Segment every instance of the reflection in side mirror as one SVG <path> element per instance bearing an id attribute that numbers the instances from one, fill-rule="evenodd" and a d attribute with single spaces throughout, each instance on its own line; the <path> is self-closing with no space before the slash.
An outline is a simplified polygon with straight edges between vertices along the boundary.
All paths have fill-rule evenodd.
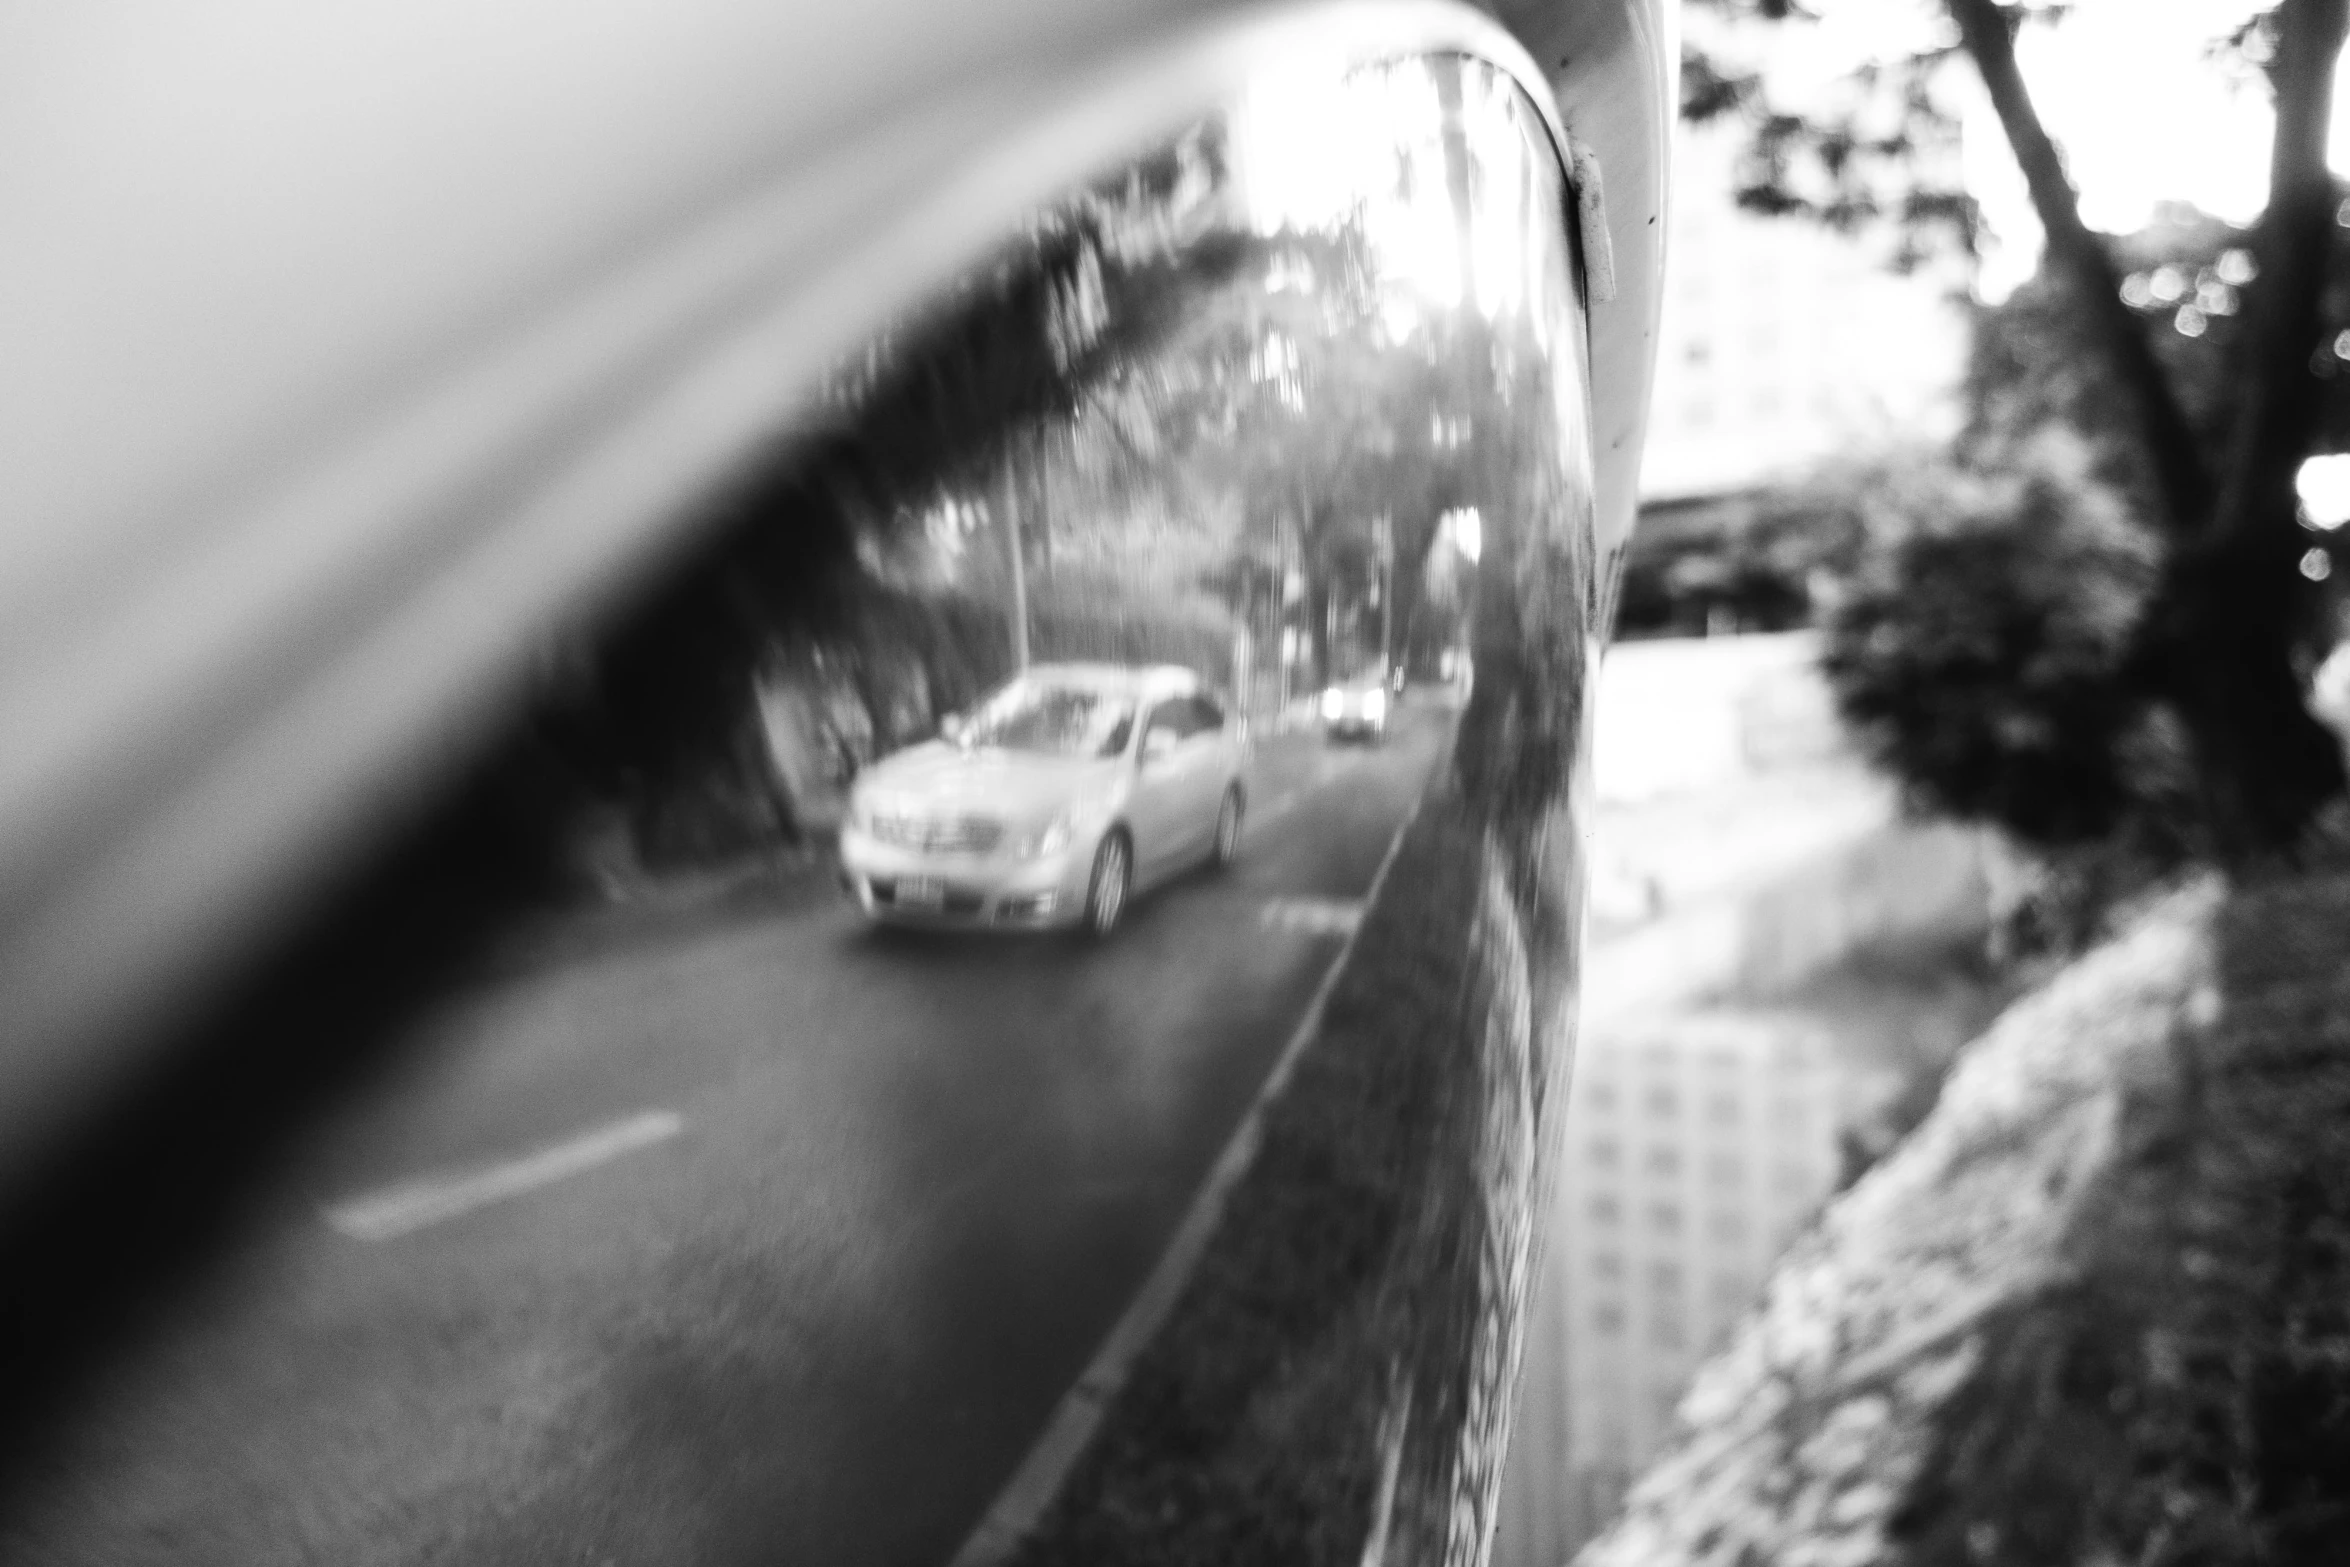
<path id="1" fill-rule="evenodd" d="M 462 874 L 400 881 L 396 921 L 450 991 L 418 998 L 414 1071 L 343 1074 L 355 1100 L 265 1202 L 200 1298 L 156 1319 L 86 1427 L 43 1459 L 38 1518 L 0 1522 L 0 1558 L 113 1563 L 182 1538 L 213 1559 L 987 1561 L 1326 1559 L 1463 1567 L 1493 1535 L 1512 1399 L 1573 1035 L 1585 660 L 1609 596 L 1595 573 L 1583 331 L 1556 139 L 1529 80 L 1447 53 L 1284 76 L 1043 210 L 1005 217 L 1005 239 L 939 299 L 843 363 L 804 429 L 778 430 L 770 467 L 730 481 L 697 557 L 619 626 L 581 625 L 544 651 L 544 690 L 448 842 Z M 455 960 L 415 886 L 530 900 L 477 959 Z"/>

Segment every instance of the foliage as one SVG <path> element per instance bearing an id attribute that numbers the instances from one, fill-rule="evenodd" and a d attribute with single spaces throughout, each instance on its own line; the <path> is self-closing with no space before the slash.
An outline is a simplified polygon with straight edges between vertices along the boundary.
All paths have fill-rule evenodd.
<path id="1" fill-rule="evenodd" d="M 1916 1567 L 1968 1567 L 1983 1561 L 2204 1563 L 2217 1567 L 2312 1567 L 2339 1562 L 2350 1513 L 2341 1478 L 2350 1471 L 2350 1178 L 2350 989 L 2339 961 L 2339 933 L 2350 914 L 2350 879 L 2338 863 L 2311 875 L 2242 889 L 2217 912 L 2208 1016 L 2169 1019 L 2168 1055 L 2186 1071 L 2144 1073 L 2128 1085 L 2119 1140 L 2130 1153 L 2093 1189 L 2051 1269 L 2066 1281 L 1991 1318 L 1975 1368 L 1933 1422 L 1933 1446 L 1900 1515 L 1899 1559 Z"/>
<path id="2" fill-rule="evenodd" d="M 1862 64 L 1799 107 L 1779 100 L 1769 91 L 1769 34 L 1741 23 L 1807 21 L 1809 13 L 1785 0 L 1700 0 L 1691 10 L 1681 65 L 1681 115 L 1692 124 L 1737 124 L 1745 133 L 1735 172 L 1735 199 L 1742 209 L 1766 215 L 1807 217 L 1844 233 L 1876 227 L 1891 233 L 1893 266 L 1905 272 L 1952 248 L 1971 254 L 1982 238 L 1980 208 L 1959 177 L 1960 119 L 1945 80 L 1960 50 L 1956 39 L 1940 28 L 1922 35 L 1914 50 Z"/>
<path id="3" fill-rule="evenodd" d="M 1823 663 L 1844 715 L 1872 756 L 1896 776 L 1919 805 L 1957 817 L 1995 822 L 2035 845 L 2058 846 L 2111 835 L 2131 817 L 2176 810 L 2159 727 L 2127 678 L 2133 631 L 2156 582 L 2157 554 L 2110 490 L 2090 477 L 2078 448 L 2050 442 L 2025 455 L 2015 471 L 1990 477 L 1947 465 L 1883 472 L 1856 520 L 1868 543 L 1830 621 Z"/>
<path id="4" fill-rule="evenodd" d="M 1739 630 L 1782 631 L 1814 623 L 1835 583 L 1855 572 L 1868 546 L 1868 509 L 1873 494 L 1904 461 L 1874 456 L 1832 461 L 1807 474 L 1756 492 L 1715 499 L 1711 504 L 1651 509 L 1643 515 L 1628 552 L 1618 620 L 1619 635 L 1694 635 L 1707 633 L 1719 616 Z M 1919 459 L 1931 464 L 1942 460 L 1928 453 Z"/>
<path id="5" fill-rule="evenodd" d="M 2137 493 L 2147 479 L 2134 454 L 2134 432 L 2094 363 L 2078 353 L 2068 292 L 2044 273 L 2027 281 L 2002 302 L 1976 307 L 1963 389 L 1967 420 L 1959 444 L 1964 459 L 1978 466 L 1997 464 L 2008 450 L 2029 443 L 2051 424 L 2062 424 L 2092 440 L 2102 478 Z M 2121 297 L 2141 319 L 2209 467 L 2223 463 L 2233 410 L 2229 370 L 2246 346 L 2245 295 L 2256 274 L 2249 233 L 2183 204 L 2163 204 L 2145 230 L 2109 241 L 2122 275 Z M 2312 371 L 2324 385 L 2317 450 L 2350 450 L 2350 368 L 2336 340 L 2350 327 L 2350 253 L 2334 256 L 2322 314 L 2322 342 L 2312 357 Z"/>
<path id="6" fill-rule="evenodd" d="M 1481 322 L 1439 321 L 1398 340 L 1381 323 L 1379 282 L 1355 233 L 1333 235 L 1283 233 L 1268 240 L 1269 270 L 1283 286 L 1240 287 L 1204 304 L 1193 329 L 1166 354 L 1135 366 L 1095 402 L 1121 399 L 1115 425 L 1134 458 L 1128 483 L 1156 490 L 1169 514 L 1194 516 L 1222 508 L 1235 526 L 1213 565 L 1195 579 L 1242 615 L 1277 602 L 1289 571 L 1303 577 L 1302 616 L 1319 676 L 1338 674 L 1349 659 L 1329 642 L 1333 623 L 1365 612 L 1391 587 L 1398 645 L 1409 644 L 1417 615 L 1443 613 L 1423 593 L 1422 568 L 1444 510 L 1475 500 L 1489 457 L 1484 438 L 1507 423 L 1489 330 Z M 1449 411 L 1446 429 L 1429 418 L 1437 407 Z"/>
<path id="7" fill-rule="evenodd" d="M 764 671 L 811 643 L 851 674 L 880 737 L 895 743 L 968 696 L 1000 660 L 1002 611 L 977 609 L 951 593 L 916 604 L 891 571 L 932 507 L 986 487 L 1028 431 L 1070 417 L 1089 387 L 1165 342 L 1198 300 L 1265 258 L 1254 235 L 1187 231 L 1221 149 L 1200 135 L 1137 167 L 1128 178 L 1047 210 L 928 313 L 902 322 L 838 369 L 824 395 L 826 413 L 749 462 L 731 489 L 708 498 L 700 547 L 590 645 L 565 640 L 548 648 L 529 731 L 492 765 L 488 794 L 511 804 L 518 839 L 545 841 L 558 860 L 575 823 L 617 810 L 643 863 L 658 867 L 709 862 L 793 836 L 794 816 L 764 751 L 756 689 Z M 993 619 L 992 646 L 974 631 Z"/>
<path id="8" fill-rule="evenodd" d="M 1814 102 L 1791 106 L 1773 101 L 1762 68 L 1738 52 L 1800 8 L 1748 0 L 1704 0 L 1683 74 L 1692 116 L 1741 121 L 1747 130 L 1739 201 L 1754 211 L 1799 214 L 1843 228 L 1890 223 L 1905 264 L 1945 239 L 1973 248 L 1977 214 L 1955 182 L 1954 125 L 1939 77 L 1960 59 L 1972 63 L 2014 153 L 2046 238 L 2043 281 L 2008 311 L 1986 316 L 1971 385 L 1978 413 L 1966 459 L 1983 467 L 2011 462 L 2047 428 L 2067 424 L 2094 444 L 2105 482 L 2125 495 L 2151 536 L 2157 583 L 2138 599 L 2127 653 L 2114 656 L 2176 719 L 2190 742 L 2203 844 L 2236 866 L 2293 848 L 2319 809 L 2345 785 L 2341 756 L 2305 708 L 2301 683 L 2313 625 L 2291 479 L 2302 458 L 2341 436 L 2342 407 L 2327 382 L 2340 368 L 2330 344 L 2345 307 L 2336 213 L 2341 191 L 2324 158 L 2332 78 L 2350 16 L 2341 0 L 2279 0 L 2211 49 L 2268 80 L 2277 110 L 2269 210 L 2243 244 L 2206 232 L 2154 237 L 2207 255 L 2151 264 L 2086 225 L 2061 150 L 2048 135 L 2016 57 L 2016 32 L 2065 8 L 1989 0 L 1941 0 L 1940 16 L 1889 57 L 1861 65 Z M 2070 811 L 2029 813 L 2060 837 L 2115 815 L 2110 789 Z M 1988 535 L 1943 565 L 1989 570 Z M 1979 747 L 1980 732 L 1951 741 L 1954 754 Z M 2094 775 L 2059 767 L 2046 782 Z M 1981 788 L 1964 794 L 1988 810 Z"/>
<path id="9" fill-rule="evenodd" d="M 1526 486 L 1564 471 L 1551 398 L 1542 356 L 1476 309 L 1428 308 L 1408 270 L 1387 276 L 1361 207 L 1269 233 L 1242 220 L 1216 125 L 1049 208 L 944 292 L 836 367 L 812 417 L 742 465 L 732 491 L 710 498 L 697 546 L 607 634 L 548 650 L 524 810 L 540 818 L 624 819 L 640 861 L 693 865 L 790 837 L 799 825 L 780 770 L 838 785 L 865 755 L 915 739 L 1018 656 L 1186 662 L 1253 698 L 1250 659 L 1278 657 L 1285 696 L 1292 634 L 1303 631 L 1315 675 L 1328 679 L 1401 649 L 1457 647 L 1486 590 L 1441 579 L 1440 518 L 1472 506 L 1504 537 L 1515 519 L 1556 519 L 1569 498 Z M 1419 156 L 1442 175 L 1464 258 L 1471 244 L 1468 155 L 1461 134 L 1444 130 Z M 1438 101 L 1459 106 L 1458 69 L 1421 66 Z M 1516 450 L 1530 423 L 1546 432 L 1542 451 Z"/>

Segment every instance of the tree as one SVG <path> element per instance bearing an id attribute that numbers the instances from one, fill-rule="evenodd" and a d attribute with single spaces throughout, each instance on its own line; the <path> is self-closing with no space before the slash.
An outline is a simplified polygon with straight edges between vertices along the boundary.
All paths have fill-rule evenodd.
<path id="1" fill-rule="evenodd" d="M 1303 577 L 1302 625 L 1315 669 L 1324 679 L 1341 672 L 1332 623 L 1367 612 L 1377 591 L 1394 591 L 1397 625 L 1407 628 L 1418 603 L 1420 567 L 1443 509 L 1464 502 L 1469 449 L 1453 432 L 1499 424 L 1478 400 L 1482 384 L 1463 367 L 1489 355 L 1483 335 L 1460 321 L 1435 322 L 1399 341 L 1381 323 L 1382 283 L 1359 229 L 1344 224 L 1331 232 L 1274 234 L 1263 245 L 1267 277 L 1246 277 L 1195 313 L 1189 332 L 1096 393 L 1095 462 L 1107 445 L 1124 453 L 1132 487 L 1157 491 L 1167 516 L 1227 516 L 1240 524 L 1223 543 L 1224 556 L 1200 576 L 1235 607 L 1277 603 L 1290 570 Z M 1431 419 L 1441 409 L 1451 423 L 1441 430 Z"/>
<path id="2" fill-rule="evenodd" d="M 875 570 L 933 503 L 978 491 L 1037 430 L 1069 419 L 1094 387 L 1156 352 L 1191 320 L 1195 306 L 1263 257 L 1257 238 L 1218 226 L 1204 196 L 1218 186 L 1190 166 L 1220 158 L 1213 125 L 1039 215 L 930 310 L 908 318 L 838 370 L 823 395 L 827 411 L 712 500 L 698 544 L 590 645 L 553 646 L 530 745 L 492 764 L 493 784 L 535 818 L 526 830 L 559 842 L 559 819 L 594 802 L 622 807 L 646 862 L 706 860 L 789 830 L 788 807 L 776 797 L 758 726 L 757 683 L 784 632 L 848 647 L 894 643 L 900 658 L 864 660 L 868 670 L 926 662 L 967 684 L 985 675 L 959 615 L 916 616 Z"/>
<path id="3" fill-rule="evenodd" d="M 1823 665 L 1842 713 L 1865 750 L 1904 782 L 1913 799 L 1942 815 L 1993 821 L 2033 846 L 2055 851 L 2129 832 L 2139 838 L 2176 827 L 2155 730 L 2118 675 L 2156 583 L 2158 563 L 2151 536 L 2129 522 L 2117 492 L 2095 479 L 2082 443 L 2053 430 L 1995 475 L 1929 459 L 1889 465 L 1851 493 L 1868 544 L 1857 550 L 1828 622 Z"/>
<path id="4" fill-rule="evenodd" d="M 1972 245 L 1979 217 L 1940 151 L 1955 127 L 1934 91 L 1934 75 L 1959 56 L 1972 63 L 1998 116 L 2046 235 L 2045 284 L 2064 301 L 2064 328 L 2111 412 L 2104 435 L 2127 452 L 2134 494 L 2161 548 L 2159 579 L 2134 630 L 2124 677 L 2175 713 L 2192 739 L 2201 812 L 2211 848 L 2231 864 L 2292 847 L 2313 814 L 2345 784 L 2339 748 L 2304 705 L 2297 661 L 2315 606 L 2296 565 L 2303 549 L 2292 477 L 2318 434 L 2326 387 L 2311 367 L 2321 345 L 2323 288 L 2332 265 L 2338 188 L 2324 160 L 2333 73 L 2350 21 L 2350 0 L 2279 0 L 2227 42 L 2266 72 L 2277 107 L 2269 205 L 2252 234 L 2242 322 L 2223 367 L 2224 395 L 2205 400 L 2225 415 L 2214 439 L 2201 437 L 2178 379 L 2155 349 L 2150 320 L 2123 297 L 2124 266 L 2113 241 L 2087 227 L 2060 151 L 2046 130 L 2015 57 L 2016 30 L 2052 8 L 1987 0 L 1942 0 L 1952 31 L 1914 54 L 1858 72 L 1840 105 L 1802 115 L 1769 103 L 1758 73 L 1733 69 L 1700 49 L 1684 60 L 1685 98 L 1694 117 L 1743 117 L 1750 129 L 1739 200 L 1754 211 L 1799 214 L 1846 227 L 1889 219 L 1901 231 L 1905 259 L 1941 238 Z M 1784 0 L 1708 0 L 1715 13 L 1781 22 L 1796 10 Z"/>
<path id="5" fill-rule="evenodd" d="M 2156 352 L 2208 464 L 2222 466 L 2235 411 L 2229 369 L 2244 349 L 2244 288 L 2257 270 L 2243 230 L 2182 204 L 2164 203 L 2144 230 L 2109 240 L 2123 275 L 2120 296 L 2147 325 Z M 2029 280 L 1999 304 L 1977 308 L 1964 392 L 1968 418 L 1959 439 L 1960 455 L 1975 466 L 1997 466 L 2012 451 L 2031 444 L 2053 422 L 2089 436 L 2100 454 L 2100 477 L 2130 494 L 2140 513 L 2150 508 L 2124 412 L 2104 392 L 2102 378 L 2074 352 L 2067 294 L 2043 275 Z M 2350 451 L 2350 320 L 2350 250 L 2335 249 L 2320 309 L 2319 346 L 2309 364 L 2320 388 L 2315 450 Z"/>

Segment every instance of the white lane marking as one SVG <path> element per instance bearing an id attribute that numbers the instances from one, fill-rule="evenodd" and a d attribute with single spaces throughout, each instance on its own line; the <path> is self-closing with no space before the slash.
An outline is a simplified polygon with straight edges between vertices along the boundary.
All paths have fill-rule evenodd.
<path id="1" fill-rule="evenodd" d="M 1317 935 L 1351 935 L 1360 923 L 1365 905 L 1363 900 L 1297 897 L 1269 899 L 1260 909 L 1260 923 L 1268 928 L 1295 930 Z"/>
<path id="2" fill-rule="evenodd" d="M 372 1241 L 391 1239 L 560 1181 L 633 1151 L 661 1142 L 681 1131 L 683 1119 L 673 1111 L 647 1111 L 538 1150 L 515 1160 L 465 1173 L 426 1177 L 325 1207 L 322 1216 L 337 1231 L 355 1240 Z"/>

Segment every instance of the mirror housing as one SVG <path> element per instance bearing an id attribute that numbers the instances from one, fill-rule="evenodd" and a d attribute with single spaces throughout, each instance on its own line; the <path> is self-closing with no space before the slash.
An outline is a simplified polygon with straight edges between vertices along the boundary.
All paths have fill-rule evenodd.
<path id="1" fill-rule="evenodd" d="M 1167 755 L 1178 744 L 1178 737 L 1170 730 L 1163 728 L 1153 728 L 1145 732 L 1139 758 L 1141 763 L 1146 765 Z"/>

